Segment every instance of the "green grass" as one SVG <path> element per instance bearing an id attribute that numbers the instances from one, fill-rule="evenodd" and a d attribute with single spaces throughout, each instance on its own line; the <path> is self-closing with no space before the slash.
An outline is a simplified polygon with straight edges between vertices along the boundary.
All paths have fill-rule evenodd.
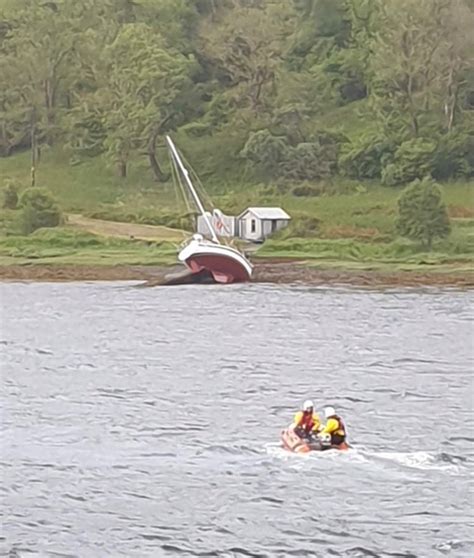
<path id="1" fill-rule="evenodd" d="M 430 255 L 423 254 L 414 244 L 397 239 L 394 230 L 398 199 L 402 189 L 384 187 L 375 182 L 362 184 L 342 178 L 318 186 L 323 194 L 316 197 L 296 197 L 291 194 L 292 183 L 284 187 L 246 182 L 244 168 L 238 179 L 232 179 L 232 170 L 240 163 L 237 159 L 228 162 L 222 174 L 214 172 L 224 151 L 229 148 L 223 141 L 238 145 L 238 135 L 229 138 L 213 137 L 210 151 L 208 141 L 185 137 L 176 140 L 203 180 L 216 206 L 235 215 L 252 205 L 280 205 L 293 216 L 294 225 L 267 242 L 257 253 L 260 257 L 292 257 L 308 259 L 319 264 L 337 265 L 342 262 L 349 266 L 360 264 L 428 266 L 472 263 L 474 235 L 474 186 L 472 182 L 452 182 L 443 185 L 443 196 L 452 217 L 452 234 L 448 240 L 437 244 Z M 38 184 L 52 191 L 64 211 L 99 217 L 105 219 L 178 226 L 185 209 L 178 201 L 172 184 L 158 184 L 151 178 L 145 159 L 131 164 L 129 177 L 125 180 L 118 178 L 101 157 L 70 166 L 67 153 L 57 149 L 44 151 L 37 175 Z M 153 244 L 130 240 L 110 240 L 74 232 L 67 228 L 50 231 L 40 231 L 29 237 L 14 237 L 20 233 L 19 211 L 0 210 L 0 264 L 38 262 L 73 263 L 93 265 L 172 263 L 176 262 L 176 247 L 170 243 Z M 0 175 L 6 182 L 13 181 L 23 188 L 29 185 L 29 155 L 24 153 L 0 159 Z M 317 220 L 316 238 L 297 238 L 303 235 L 296 225 L 302 217 Z"/>
<path id="2" fill-rule="evenodd" d="M 306 261 L 307 265 L 323 268 L 339 268 L 356 271 L 420 271 L 438 272 L 443 271 L 462 274 L 471 273 L 474 269 L 474 235 L 472 226 L 456 226 L 448 239 L 435 243 L 433 251 L 427 253 L 414 243 L 401 239 L 390 242 L 365 242 L 352 239 L 307 239 L 297 238 L 268 240 L 256 254 L 261 258 L 298 258 Z"/>
<path id="3" fill-rule="evenodd" d="M 185 210 L 184 204 L 179 203 L 172 183 L 158 184 L 152 178 L 144 160 L 131 165 L 129 177 L 123 180 L 116 176 L 113 169 L 109 168 L 101 156 L 76 165 L 69 164 L 67 155 L 59 150 L 50 150 L 43 153 L 37 176 L 37 184 L 52 191 L 64 211 L 88 214 L 100 214 L 105 219 L 108 214 L 137 214 L 152 223 L 155 215 L 157 223 L 164 214 L 183 214 Z M 402 189 L 383 187 L 375 183 L 361 183 L 341 178 L 326 186 L 330 193 L 340 192 L 336 195 L 323 195 L 318 197 L 298 198 L 288 193 L 293 185 L 289 184 L 281 194 L 276 187 L 245 182 L 240 179 L 217 181 L 215 173 L 205 184 L 211 183 L 209 190 L 216 205 L 238 212 L 243 211 L 248 205 L 281 205 L 290 213 L 311 215 L 320 219 L 324 230 L 342 226 L 376 228 L 385 234 L 391 230 L 396 213 L 397 201 Z M 30 162 L 28 153 L 24 153 L 7 158 L 0 158 L 0 174 L 5 183 L 10 180 L 24 188 L 29 185 Z M 454 182 L 443 185 L 444 200 L 449 207 L 466 208 L 472 213 L 468 216 L 474 217 L 474 183 Z M 213 157 L 220 153 L 219 148 L 209 150 L 207 143 L 193 140 L 194 152 L 190 151 L 191 139 L 183 143 L 183 150 L 188 145 L 189 157 L 192 164 L 202 178 L 204 169 L 208 172 L 217 165 L 216 161 L 206 162 L 205 153 Z"/>
<path id="4" fill-rule="evenodd" d="M 58 149 L 44 151 L 37 173 L 37 185 L 46 188 L 51 191 L 65 211 L 78 213 L 96 210 L 105 205 L 125 206 L 132 211 L 138 207 L 154 207 L 159 208 L 176 206 L 176 195 L 171 185 L 162 185 L 153 181 L 147 169 L 138 164 L 130 166 L 129 176 L 124 180 L 115 175 L 114 169 L 109 168 L 102 157 L 89 159 L 80 164 L 70 165 L 67 154 Z M 30 185 L 30 165 L 28 152 L 0 159 L 0 175 L 6 182 L 10 180 L 24 188 Z"/>
<path id="5" fill-rule="evenodd" d="M 161 242 L 157 243 L 119 239 L 108 239 L 66 228 L 40 229 L 28 237 L 18 236 L 0 237 L 0 265 L 21 265 L 34 263 L 39 264 L 108 266 L 117 265 L 170 265 L 176 262 L 176 246 L 169 242 Z"/>
<path id="6" fill-rule="evenodd" d="M 268 188 L 248 187 L 242 190 L 236 190 L 229 195 L 215 198 L 218 205 L 237 211 L 241 208 L 254 205 L 281 205 L 294 219 L 303 216 L 316 217 L 320 222 L 320 235 L 327 238 L 374 238 L 378 240 L 389 240 L 394 238 L 394 226 L 397 214 L 397 204 L 402 188 L 387 188 L 374 183 L 361 184 L 346 180 L 340 180 L 328 187 L 333 191 L 351 192 L 306 198 L 293 196 L 289 193 L 268 195 L 264 193 Z M 460 213 L 474 217 L 474 185 L 466 182 L 454 182 L 443 185 L 443 196 L 449 210 L 456 214 Z M 457 227 L 458 219 L 452 219 L 453 228 Z"/>

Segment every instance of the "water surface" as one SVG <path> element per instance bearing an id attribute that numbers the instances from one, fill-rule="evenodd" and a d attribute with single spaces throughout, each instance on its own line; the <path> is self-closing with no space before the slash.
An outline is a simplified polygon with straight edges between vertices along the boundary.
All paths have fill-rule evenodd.
<path id="1" fill-rule="evenodd" d="M 376 292 L 341 289 L 254 285 L 138 289 L 126 284 L 9 284 L 0 285 L 2 300 L 2 523 L 1 555 L 89 557 L 207 556 L 234 557 L 467 557 L 473 555 L 472 478 L 474 447 L 472 388 L 473 351 L 469 293 L 437 290 Z M 354 451 L 293 457 L 278 447 L 279 429 L 290 422 L 297 405 L 306 397 L 336 406 L 347 422 Z"/>

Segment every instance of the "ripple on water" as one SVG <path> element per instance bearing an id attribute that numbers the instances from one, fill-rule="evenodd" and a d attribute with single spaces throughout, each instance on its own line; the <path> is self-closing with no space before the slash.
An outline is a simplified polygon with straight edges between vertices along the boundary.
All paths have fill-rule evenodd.
<path id="1" fill-rule="evenodd" d="M 0 556 L 47 556 L 214 556 L 225 557 L 348 556 L 463 558 L 473 554 L 469 483 L 474 455 L 472 405 L 472 347 L 469 324 L 470 293 L 436 290 L 358 291 L 343 289 L 252 285 L 215 288 L 140 289 L 106 284 L 1 284 L 6 319 L 2 333 L 2 487 L 3 537 L 0 541 Z M 319 407 L 332 402 L 348 422 L 353 450 L 300 456 L 283 451 L 278 442 L 280 428 L 290 422 L 296 406 L 309 395 Z"/>

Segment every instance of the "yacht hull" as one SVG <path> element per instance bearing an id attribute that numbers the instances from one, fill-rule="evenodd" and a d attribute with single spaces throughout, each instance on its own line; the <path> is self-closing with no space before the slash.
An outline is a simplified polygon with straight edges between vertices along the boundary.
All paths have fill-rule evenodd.
<path id="1" fill-rule="evenodd" d="M 214 244 L 206 241 L 202 242 L 193 241 L 180 252 L 179 259 L 190 269 L 192 273 L 200 273 L 204 270 L 208 271 L 217 283 L 229 284 L 250 281 L 252 273 L 252 266 L 244 256 L 236 250 L 227 246 Z"/>

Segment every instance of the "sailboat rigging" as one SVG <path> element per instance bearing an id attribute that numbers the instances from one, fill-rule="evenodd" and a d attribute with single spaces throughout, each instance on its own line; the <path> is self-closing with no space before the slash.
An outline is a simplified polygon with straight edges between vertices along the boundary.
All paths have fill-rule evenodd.
<path id="1" fill-rule="evenodd" d="M 241 252 L 235 248 L 221 243 L 211 221 L 193 184 L 186 168 L 171 138 L 166 135 L 166 140 L 173 163 L 183 178 L 192 198 L 204 220 L 212 240 L 205 239 L 201 234 L 194 234 L 186 243 L 178 255 L 178 259 L 185 264 L 192 273 L 208 272 L 217 283 L 232 283 L 250 281 L 252 274 L 253 266 Z"/>

